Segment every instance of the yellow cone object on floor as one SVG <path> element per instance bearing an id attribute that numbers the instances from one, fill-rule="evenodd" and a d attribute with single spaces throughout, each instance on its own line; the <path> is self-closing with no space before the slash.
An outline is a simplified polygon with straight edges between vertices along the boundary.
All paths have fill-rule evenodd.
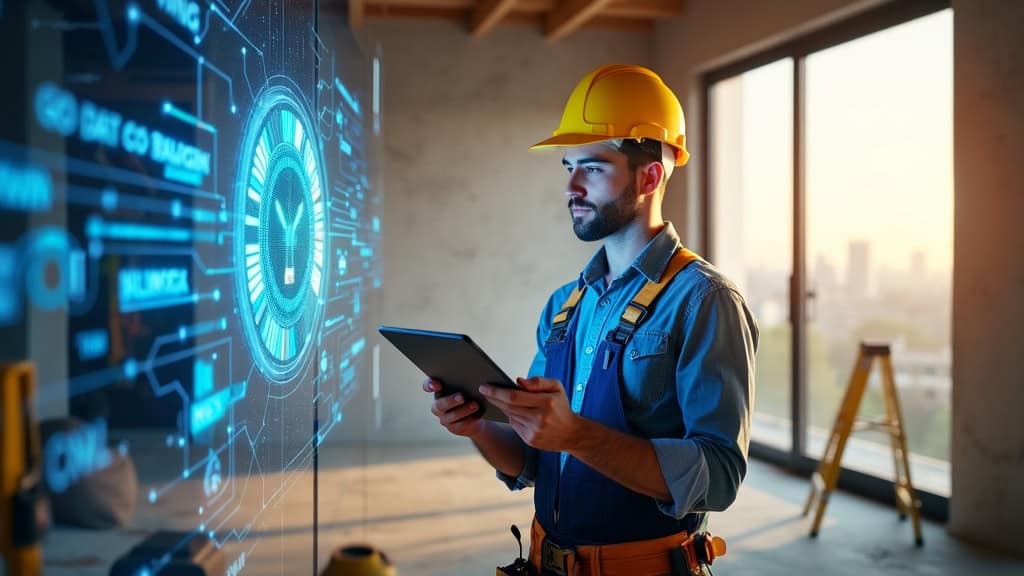
<path id="1" fill-rule="evenodd" d="M 675 148 L 675 166 L 683 166 L 689 158 L 685 142 L 685 120 L 683 111 L 678 99 L 657 74 L 642 66 L 613 64 L 600 67 L 583 77 L 572 92 L 566 104 L 560 124 L 551 137 L 531 146 L 531 150 L 558 147 L 586 145 L 621 138 L 658 140 Z"/>
<path id="2" fill-rule="evenodd" d="M 385 554 L 368 545 L 354 545 L 341 548 L 333 553 L 327 566 L 320 576 L 397 576 L 397 571 Z"/>

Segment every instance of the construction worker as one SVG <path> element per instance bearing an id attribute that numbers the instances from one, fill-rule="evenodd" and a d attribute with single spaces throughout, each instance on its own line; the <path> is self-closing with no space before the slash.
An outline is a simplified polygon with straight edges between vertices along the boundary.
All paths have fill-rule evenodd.
<path id="1" fill-rule="evenodd" d="M 536 516 L 532 525 L 530 562 L 538 574 L 603 575 L 701 574 L 725 545 L 706 534 L 706 512 L 727 509 L 745 475 L 754 387 L 754 358 L 758 337 L 756 325 L 736 287 L 711 265 L 683 247 L 672 224 L 662 219 L 662 202 L 668 177 L 687 161 L 683 112 L 678 100 L 655 73 L 639 66 L 607 65 L 586 74 L 569 97 L 558 130 L 531 149 L 559 148 L 569 177 L 565 192 L 574 232 L 580 240 L 604 242 L 576 279 L 554 291 L 542 313 L 537 330 L 537 352 L 527 378 L 517 378 L 518 390 L 482 385 L 479 392 L 509 416 L 509 425 L 481 419 L 476 403 L 455 395 L 434 399 L 432 411 L 449 432 L 469 438 L 512 490 L 534 486 Z M 441 384 L 430 379 L 423 384 L 424 391 L 439 392 Z"/>

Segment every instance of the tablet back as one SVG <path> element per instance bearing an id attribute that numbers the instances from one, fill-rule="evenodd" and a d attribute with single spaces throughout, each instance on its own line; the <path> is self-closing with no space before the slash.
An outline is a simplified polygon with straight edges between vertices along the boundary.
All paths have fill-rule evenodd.
<path id="1" fill-rule="evenodd" d="M 443 382 L 441 396 L 461 392 L 484 408 L 484 418 L 500 422 L 508 422 L 507 416 L 479 395 L 478 386 L 485 384 L 516 388 L 515 384 L 468 336 L 461 334 L 381 326 L 379 332 L 429 377 Z"/>

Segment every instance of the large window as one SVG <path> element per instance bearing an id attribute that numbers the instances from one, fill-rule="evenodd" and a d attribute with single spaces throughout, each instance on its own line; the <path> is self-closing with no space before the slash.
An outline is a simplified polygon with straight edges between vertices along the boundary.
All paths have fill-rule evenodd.
<path id="1" fill-rule="evenodd" d="M 882 340 L 890 342 L 915 486 L 940 500 L 949 495 L 953 192 L 952 147 L 952 13 L 939 2 L 899 3 L 707 75 L 706 243 L 711 259 L 739 284 L 761 327 L 762 340 L 757 359 L 757 396 L 752 437 L 756 445 L 794 464 L 820 458 L 854 363 L 859 340 Z M 849 442 L 843 466 L 888 481 L 894 476 L 888 437 L 860 432 Z M 884 405 L 876 373 L 861 405 L 861 418 L 883 416 Z"/>
<path id="2" fill-rule="evenodd" d="M 792 273 L 792 109 L 793 68 L 791 59 L 783 59 L 719 82 L 712 87 L 711 128 L 715 136 L 711 153 L 711 175 L 715 193 L 711 203 L 714 222 L 712 246 L 715 264 L 737 283 L 758 321 L 760 338 L 756 369 L 757 395 L 754 417 L 758 440 L 783 448 L 791 447 L 790 391 L 791 371 L 791 332 L 788 314 L 790 277 Z"/>

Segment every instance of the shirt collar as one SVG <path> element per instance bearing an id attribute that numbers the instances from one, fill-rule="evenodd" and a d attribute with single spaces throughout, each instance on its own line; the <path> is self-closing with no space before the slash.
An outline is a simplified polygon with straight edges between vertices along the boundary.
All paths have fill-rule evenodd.
<path id="1" fill-rule="evenodd" d="M 659 282 L 672 257 L 681 244 L 678 235 L 671 222 L 666 222 L 663 228 L 644 248 L 631 264 L 631 268 L 636 270 L 644 275 L 646 279 L 652 282 Z M 608 274 L 608 265 L 604 245 L 594 255 L 583 270 L 578 284 L 581 288 L 585 285 L 592 285 Z"/>

